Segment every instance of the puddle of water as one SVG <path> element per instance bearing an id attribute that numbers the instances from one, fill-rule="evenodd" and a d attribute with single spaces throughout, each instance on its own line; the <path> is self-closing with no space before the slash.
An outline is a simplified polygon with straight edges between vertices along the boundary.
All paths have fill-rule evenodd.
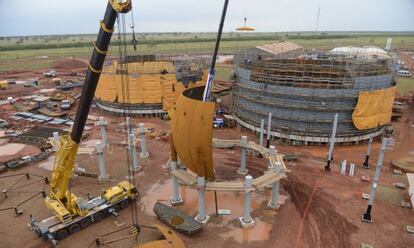
<path id="1" fill-rule="evenodd" d="M 231 230 L 224 233 L 219 234 L 222 238 L 227 239 L 232 239 L 239 243 L 254 241 L 261 241 L 268 240 L 269 238 L 272 227 L 272 225 L 268 223 L 262 221 L 258 218 L 254 218 L 255 223 L 254 227 L 244 229 L 240 227 L 232 226 L 229 225 L 230 229 Z"/>
<path id="2" fill-rule="evenodd" d="M 256 211 L 260 216 L 254 217 L 256 224 L 254 228 L 242 229 L 237 219 L 243 215 L 243 202 L 244 200 L 243 193 L 217 192 L 218 205 L 218 209 L 224 209 L 232 211 L 230 215 L 219 216 L 219 223 L 211 221 L 205 228 L 214 228 L 216 227 L 229 229 L 218 235 L 226 239 L 233 239 L 240 243 L 251 241 L 259 241 L 268 240 L 272 226 L 271 221 L 277 215 L 277 211 L 262 208 L 267 205 L 270 198 L 270 189 L 265 194 L 259 193 L 253 193 L 251 206 L 252 212 Z M 172 195 L 172 179 L 168 179 L 161 185 L 159 181 L 151 186 L 141 198 L 141 210 L 149 215 L 154 216 L 153 207 L 157 201 L 161 201 L 169 205 L 169 200 Z M 191 216 L 196 216 L 198 209 L 198 194 L 197 190 L 180 186 L 181 195 L 185 203 L 177 208 Z M 214 192 L 206 192 L 206 204 L 208 215 L 215 216 L 215 201 Z M 288 197 L 280 194 L 280 200 L 283 205 Z M 263 219 L 269 220 L 270 223 L 261 220 Z"/>

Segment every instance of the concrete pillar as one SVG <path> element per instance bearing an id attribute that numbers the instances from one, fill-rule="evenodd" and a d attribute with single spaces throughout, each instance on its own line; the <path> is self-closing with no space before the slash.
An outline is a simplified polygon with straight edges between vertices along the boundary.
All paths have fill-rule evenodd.
<path id="1" fill-rule="evenodd" d="M 341 175 L 344 176 L 346 175 L 347 161 L 345 160 L 343 160 L 341 166 Z"/>
<path id="2" fill-rule="evenodd" d="M 126 117 L 126 121 L 127 135 L 128 135 L 127 137 L 129 138 L 129 135 L 133 133 L 133 125 L 131 121 L 131 118 L 130 117 Z"/>
<path id="3" fill-rule="evenodd" d="M 246 165 L 247 149 L 248 143 L 247 136 L 242 136 L 240 143 L 241 153 L 240 167 L 237 171 L 238 174 L 243 175 L 247 175 L 248 171 L 248 170 L 246 167 Z"/>
<path id="4" fill-rule="evenodd" d="M 107 123 L 104 118 L 105 117 L 99 117 L 99 121 L 95 123 L 95 125 L 100 127 L 101 134 L 102 146 L 105 147 L 108 143 L 107 139 L 106 130 Z"/>
<path id="5" fill-rule="evenodd" d="M 368 204 L 367 211 L 362 216 L 362 221 L 365 222 L 370 223 L 372 222 L 372 218 L 371 213 L 378 185 L 384 158 L 386 148 L 387 146 L 388 140 L 389 139 L 384 137 L 382 141 L 382 143 L 378 159 L 375 173 L 372 186 L 370 197 Z"/>
<path id="6" fill-rule="evenodd" d="M 268 204 L 268 208 L 274 209 L 278 209 L 280 208 L 279 193 L 280 185 L 280 181 L 277 181 L 273 183 L 272 194 L 271 199 Z M 276 162 L 275 164 L 274 171 L 276 174 L 280 174 L 281 170 L 281 164 L 280 162 Z"/>
<path id="7" fill-rule="evenodd" d="M 170 203 L 174 206 L 180 205 L 184 203 L 184 201 L 181 196 L 180 194 L 179 187 L 179 183 L 177 177 L 173 175 L 173 194 L 171 198 L 170 199 Z M 173 171 L 177 169 L 177 161 L 171 161 L 171 168 Z"/>
<path id="8" fill-rule="evenodd" d="M 330 164 L 332 162 L 333 158 L 333 153 L 334 147 L 336 140 L 336 134 L 337 130 L 338 120 L 339 115 L 336 112 L 334 119 L 332 133 L 330 141 L 330 145 L 327 160 L 327 164 L 325 167 L 325 171 L 327 171 L 327 172 L 331 171 Z"/>
<path id="9" fill-rule="evenodd" d="M 109 176 L 106 171 L 106 167 L 103 152 L 102 143 L 100 142 L 96 142 L 96 146 L 98 159 L 99 171 L 99 178 L 98 176 L 99 183 L 103 183 L 108 181 L 109 180 Z"/>
<path id="10" fill-rule="evenodd" d="M 58 132 L 53 132 L 53 137 L 57 142 L 59 140 L 60 136 Z"/>
<path id="11" fill-rule="evenodd" d="M 146 139 L 145 134 L 146 136 L 145 127 L 143 123 L 140 123 L 139 126 L 139 132 L 141 143 L 141 150 L 140 157 L 143 158 L 148 158 L 149 156 L 149 154 L 147 150 L 146 143 Z"/>
<path id="12" fill-rule="evenodd" d="M 265 122 L 264 124 L 264 119 L 261 119 L 260 132 L 259 141 L 259 145 L 262 146 L 263 146 L 263 140 L 264 130 L 264 126 Z"/>
<path id="13" fill-rule="evenodd" d="M 274 157 L 276 155 L 276 151 L 275 146 L 270 146 L 269 149 L 269 161 L 268 170 L 272 170 L 274 167 L 274 166 L 271 161 L 270 157 Z"/>
<path id="14" fill-rule="evenodd" d="M 195 220 L 203 224 L 206 224 L 208 221 L 210 217 L 211 216 L 208 216 L 206 212 L 205 195 L 205 178 L 203 177 L 198 177 L 198 185 L 199 189 L 198 190 L 198 214 L 195 218 Z"/>
<path id="15" fill-rule="evenodd" d="M 129 137 L 129 147 L 132 164 L 131 171 L 137 172 L 138 171 L 142 168 L 141 167 L 139 164 L 139 162 L 136 150 L 136 139 L 135 134 L 130 134 Z"/>
<path id="16" fill-rule="evenodd" d="M 368 147 L 364 163 L 362 165 L 363 168 L 368 169 L 369 169 L 369 160 L 372 148 L 373 138 L 370 138 L 368 142 Z"/>
<path id="17" fill-rule="evenodd" d="M 243 228 L 246 228 L 251 227 L 255 225 L 255 223 L 253 219 L 250 214 L 251 214 L 251 199 L 252 183 L 253 179 L 251 175 L 247 175 L 245 178 L 245 182 L 244 184 L 245 190 L 244 197 L 244 201 L 243 216 L 238 218 Z"/>
<path id="18" fill-rule="evenodd" d="M 52 144 L 54 151 L 57 151 L 59 149 L 60 145 L 59 141 L 60 137 L 58 132 L 53 132 L 52 143 Z"/>
<path id="19" fill-rule="evenodd" d="M 353 177 L 355 173 L 355 164 L 354 163 L 350 163 L 350 165 L 349 176 Z"/>
<path id="20" fill-rule="evenodd" d="M 270 146 L 271 130 L 272 117 L 272 113 L 270 112 L 268 116 L 268 120 L 267 133 L 267 146 L 265 147 L 269 148 Z"/>

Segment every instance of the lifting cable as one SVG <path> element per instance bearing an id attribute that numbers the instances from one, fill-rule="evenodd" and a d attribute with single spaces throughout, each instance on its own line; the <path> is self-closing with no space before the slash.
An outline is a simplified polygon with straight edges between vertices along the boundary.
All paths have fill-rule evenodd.
<path id="1" fill-rule="evenodd" d="M 130 117 L 130 113 L 129 76 L 128 66 L 127 37 L 126 27 L 125 14 L 118 14 L 117 22 L 118 28 L 118 49 L 119 55 L 118 70 L 115 72 L 120 74 L 121 85 L 122 91 L 122 97 L 123 109 L 125 114 L 125 118 Z M 135 179 L 135 173 L 132 167 L 132 152 L 128 143 L 127 156 L 127 162 L 128 180 L 132 185 L 136 186 Z M 131 211 L 132 225 L 137 228 L 139 233 L 137 210 L 136 202 L 132 202 L 131 207 Z M 127 137 L 128 135 L 128 128 L 125 124 L 125 131 Z M 127 142 L 131 138 L 126 137 Z M 132 22 L 132 26 L 134 25 Z"/>

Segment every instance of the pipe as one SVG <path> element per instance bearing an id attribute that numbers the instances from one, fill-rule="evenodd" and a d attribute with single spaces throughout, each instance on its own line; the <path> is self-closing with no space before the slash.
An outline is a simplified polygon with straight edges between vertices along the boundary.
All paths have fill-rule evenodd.
<path id="1" fill-rule="evenodd" d="M 338 123 L 338 119 L 339 117 L 338 113 L 336 113 L 334 119 L 333 127 L 332 132 L 330 143 L 329 151 L 328 153 L 327 164 L 325 167 L 325 171 L 327 171 L 327 172 L 331 171 L 330 166 L 331 161 L 332 163 L 333 157 L 333 153 L 334 147 L 336 140 L 336 135 Z"/>
<path id="2" fill-rule="evenodd" d="M 206 213 L 205 198 L 205 178 L 203 177 L 199 177 L 197 178 L 198 184 L 198 214 L 195 219 L 200 222 L 204 222 L 207 221 L 208 217 Z"/>
<path id="3" fill-rule="evenodd" d="M 137 172 L 140 168 L 136 150 L 136 139 L 135 134 L 130 134 L 129 137 L 129 145 L 131 158 L 132 162 L 132 166 L 131 171 Z"/>
<path id="4" fill-rule="evenodd" d="M 363 168 L 367 168 L 368 170 L 369 166 L 369 160 L 372 148 L 373 139 L 372 136 L 369 140 L 368 145 L 368 147 L 364 163 L 362 165 Z"/>
<path id="5" fill-rule="evenodd" d="M 143 158 L 148 158 L 149 156 L 149 152 L 147 150 L 146 144 L 146 140 L 145 133 L 146 135 L 145 128 L 145 127 L 143 123 L 140 123 L 139 125 L 141 145 L 141 150 L 140 157 Z"/>
<path id="6" fill-rule="evenodd" d="M 264 119 L 261 119 L 260 132 L 259 140 L 259 144 L 262 148 L 263 145 L 263 141 L 264 129 Z"/>
<path id="7" fill-rule="evenodd" d="M 270 112 L 268 116 L 268 120 L 267 133 L 267 146 L 265 147 L 269 148 L 270 146 L 271 130 L 272 117 L 272 113 Z"/>
<path id="8" fill-rule="evenodd" d="M 96 142 L 96 146 L 98 158 L 99 172 L 100 172 L 99 177 L 98 179 L 100 183 L 106 182 L 108 179 L 108 175 L 106 171 L 106 167 L 103 153 L 102 144 L 100 141 Z"/>
<path id="9" fill-rule="evenodd" d="M 171 204 L 174 206 L 179 205 L 184 203 L 184 202 L 180 194 L 179 187 L 179 183 L 177 177 L 173 175 L 173 195 L 170 199 Z M 171 168 L 173 171 L 177 169 L 177 161 L 171 161 Z"/>
<path id="10" fill-rule="evenodd" d="M 244 223 L 251 223 L 252 221 L 252 219 L 250 215 L 251 209 L 251 194 L 250 190 L 252 189 L 252 181 L 253 179 L 251 175 L 247 175 L 245 178 L 245 184 L 244 182 L 245 189 L 244 198 L 244 202 L 243 219 L 242 219 Z"/>
<path id="11" fill-rule="evenodd" d="M 382 143 L 379 155 L 375 173 L 371 191 L 368 205 L 367 210 L 362 216 L 362 221 L 364 222 L 368 222 L 368 223 L 372 222 L 372 218 L 371 214 L 378 185 L 380 176 L 385 154 L 386 146 L 387 148 L 388 138 L 383 137 Z"/>
<path id="12" fill-rule="evenodd" d="M 268 207 L 272 209 L 279 209 L 280 207 L 279 194 L 280 186 L 280 182 L 279 180 L 273 183 L 273 185 L 271 199 L 268 204 Z M 281 170 L 281 164 L 280 162 L 276 162 L 275 164 L 274 171 L 276 174 L 280 174 Z"/>
<path id="13" fill-rule="evenodd" d="M 240 143 L 241 151 L 240 167 L 237 171 L 238 174 L 245 175 L 249 172 L 248 171 L 246 167 L 246 165 L 247 149 L 248 143 L 247 136 L 242 136 Z"/>

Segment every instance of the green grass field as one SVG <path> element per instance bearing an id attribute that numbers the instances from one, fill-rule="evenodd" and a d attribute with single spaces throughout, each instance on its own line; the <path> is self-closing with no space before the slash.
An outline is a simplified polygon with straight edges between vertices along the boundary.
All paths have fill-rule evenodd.
<path id="1" fill-rule="evenodd" d="M 410 92 L 414 92 L 414 78 L 407 78 L 399 77 L 397 83 L 397 87 L 399 94 L 403 96 L 409 94 Z"/>
<path id="2" fill-rule="evenodd" d="M 220 48 L 220 54 L 236 53 L 255 46 L 284 41 L 290 41 L 303 46 L 306 50 L 317 49 L 328 50 L 340 46 L 361 46 L 372 45 L 380 47 L 385 47 L 388 36 L 393 38 L 393 48 L 414 50 L 414 33 L 390 33 L 360 32 L 356 33 L 344 32 L 314 33 L 310 32 L 266 33 L 231 33 L 224 33 Z M 65 35 L 14 37 L 0 37 L 0 71 L 21 70 L 31 70 L 45 68 L 50 68 L 54 60 L 64 57 L 77 57 L 89 59 L 93 49 L 91 44 L 96 38 L 96 34 L 85 34 L 83 35 Z M 139 44 L 138 51 L 134 51 L 132 46 L 128 46 L 128 54 L 132 55 L 137 54 L 205 54 L 212 53 L 215 43 L 215 33 L 152 33 L 150 34 L 137 34 Z M 414 90 L 414 78 L 399 78 L 397 87 L 400 94 L 404 95 Z M 216 79 L 228 81 L 232 73 L 232 67 L 218 65 L 216 69 Z M 118 46 L 114 35 L 108 55 L 114 57 L 118 56 Z M 128 41 L 132 40 L 129 34 Z"/>

